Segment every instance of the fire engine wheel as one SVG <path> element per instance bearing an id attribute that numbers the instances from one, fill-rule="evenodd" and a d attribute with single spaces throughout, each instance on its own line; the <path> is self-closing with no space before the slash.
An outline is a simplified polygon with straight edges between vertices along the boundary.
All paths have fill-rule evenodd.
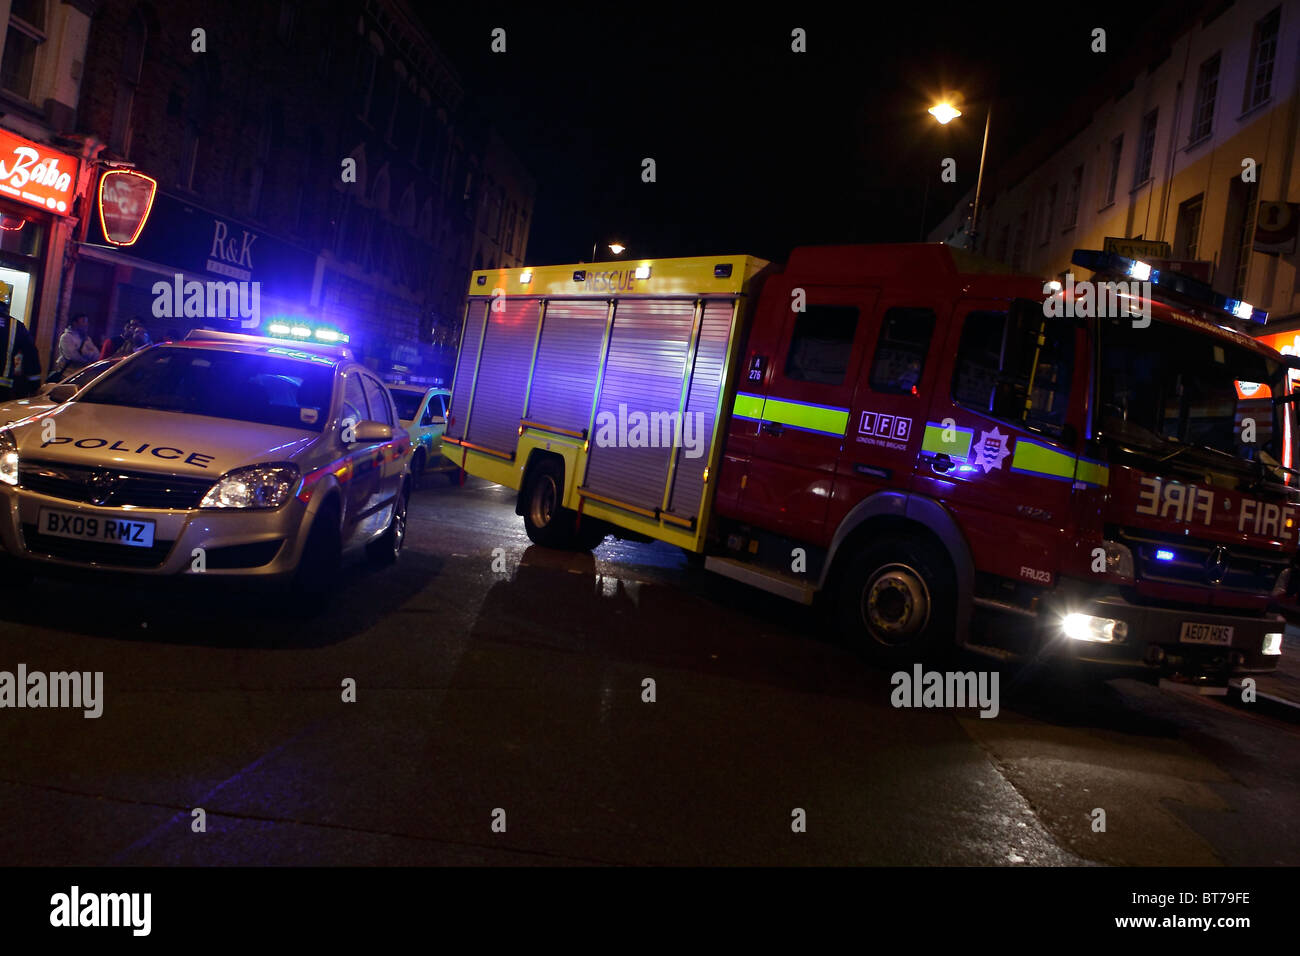
<path id="1" fill-rule="evenodd" d="M 575 512 L 562 507 L 563 470 L 555 461 L 543 461 L 531 470 L 525 494 L 524 519 L 527 536 L 535 543 L 542 546 L 559 549 L 569 549 L 575 546 Z"/>
<path id="2" fill-rule="evenodd" d="M 840 621 L 846 635 L 868 655 L 889 664 L 910 662 L 933 656 L 949 642 L 952 636 L 954 579 L 945 555 L 929 543 L 899 538 L 881 541 L 868 546 L 852 558 L 842 580 L 839 599 Z"/>

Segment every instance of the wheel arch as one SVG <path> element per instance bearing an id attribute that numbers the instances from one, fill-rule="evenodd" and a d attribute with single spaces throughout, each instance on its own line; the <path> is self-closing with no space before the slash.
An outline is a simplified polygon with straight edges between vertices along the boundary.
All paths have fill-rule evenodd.
<path id="1" fill-rule="evenodd" d="M 955 518 L 942 504 L 929 497 L 891 490 L 878 492 L 855 505 L 836 528 L 818 582 L 819 590 L 826 588 L 847 559 L 867 540 L 886 533 L 906 532 L 921 535 L 931 540 L 946 553 L 953 568 L 956 584 L 956 622 L 958 635 L 965 634 L 973 609 L 974 581 L 975 569 L 970 547 Z"/>
<path id="2" fill-rule="evenodd" d="M 564 456 L 554 451 L 535 448 L 531 452 L 524 466 L 518 491 L 516 496 L 515 513 L 520 516 L 524 515 L 526 493 L 533 473 L 543 462 L 552 461 L 556 463 L 560 469 L 562 478 L 560 491 L 562 502 L 567 496 L 567 486 L 571 476 Z"/>

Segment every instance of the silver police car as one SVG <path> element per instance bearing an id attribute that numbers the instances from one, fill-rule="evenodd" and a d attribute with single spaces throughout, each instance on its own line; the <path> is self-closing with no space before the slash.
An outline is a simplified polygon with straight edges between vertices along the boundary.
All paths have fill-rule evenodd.
<path id="1" fill-rule="evenodd" d="M 342 347 L 309 345 L 233 333 L 200 332 L 180 342 L 152 346 L 129 357 L 85 388 L 57 387 L 48 396 L 58 405 L 0 429 L 0 547 L 27 568 L 61 565 L 158 575 L 249 576 L 290 583 L 308 593 L 327 593 L 344 553 L 362 548 L 375 565 L 393 564 L 403 547 L 410 485 L 410 439 L 382 382 Z"/>

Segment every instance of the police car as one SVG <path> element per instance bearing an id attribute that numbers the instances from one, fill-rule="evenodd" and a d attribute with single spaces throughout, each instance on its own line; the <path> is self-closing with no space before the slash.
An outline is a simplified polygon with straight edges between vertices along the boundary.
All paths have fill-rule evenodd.
<path id="1" fill-rule="evenodd" d="M 388 385 L 396 405 L 401 425 L 407 430 L 411 440 L 413 451 L 411 470 L 417 480 L 427 471 L 444 472 L 453 482 L 459 479 L 460 469 L 452 462 L 441 455 L 442 438 L 446 427 L 446 412 L 450 399 L 450 389 L 403 385 Z"/>
<path id="2" fill-rule="evenodd" d="M 291 583 L 309 593 L 327 593 L 343 554 L 364 548 L 373 564 L 395 562 L 404 544 L 410 483 L 410 442 L 383 383 L 341 347 L 298 344 L 234 333 L 198 332 L 183 341 L 152 346 L 127 358 L 88 386 L 59 385 L 49 393 L 56 407 L 0 429 L 0 547 L 28 568 L 53 565 L 89 567 L 151 575 L 246 576 Z"/>

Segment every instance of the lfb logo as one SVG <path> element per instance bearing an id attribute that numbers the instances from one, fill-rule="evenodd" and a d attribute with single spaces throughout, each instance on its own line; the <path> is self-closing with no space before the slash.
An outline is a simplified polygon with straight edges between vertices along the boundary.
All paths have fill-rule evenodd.
<path id="1" fill-rule="evenodd" d="M 905 417 L 868 411 L 864 411 L 861 416 L 859 432 L 866 435 L 902 442 L 906 442 L 910 435 L 912 420 Z"/>

